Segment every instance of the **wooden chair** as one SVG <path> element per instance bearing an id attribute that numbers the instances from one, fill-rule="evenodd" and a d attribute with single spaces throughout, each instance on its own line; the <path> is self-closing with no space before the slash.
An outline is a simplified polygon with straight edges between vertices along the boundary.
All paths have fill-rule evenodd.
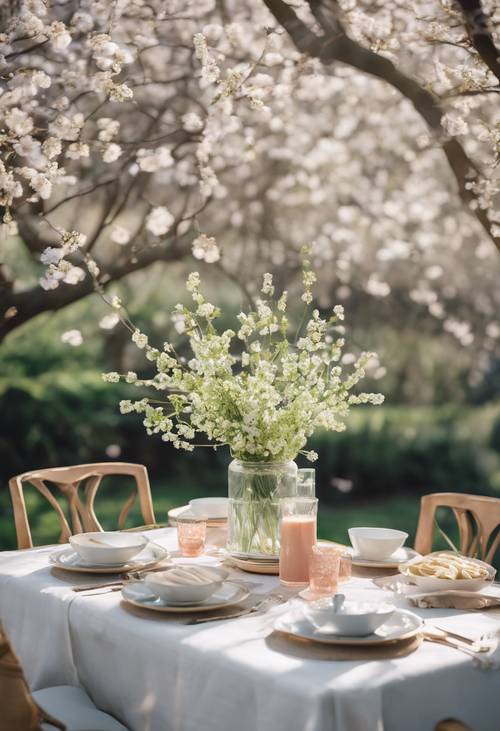
<path id="1" fill-rule="evenodd" d="M 83 731 L 127 731 L 126 727 L 110 715 L 99 710 L 82 688 L 71 686 L 58 686 L 46 688 L 31 692 L 26 681 L 22 667 L 0 623 L 0 696 L 1 702 L 0 731 Z"/>
<path id="2" fill-rule="evenodd" d="M 114 463 L 97 463 L 30 471 L 14 477 L 9 481 L 18 545 L 18 549 L 31 548 L 33 545 L 22 485 L 27 482 L 34 486 L 38 491 L 50 504 L 56 512 L 61 526 L 60 543 L 66 542 L 73 533 L 77 533 L 103 530 L 94 512 L 94 499 L 103 477 L 113 475 L 126 475 L 135 478 L 136 486 L 120 513 L 117 526 L 122 529 L 137 494 L 144 523 L 155 524 L 155 519 L 147 470 L 143 465 L 117 462 Z M 60 505 L 45 482 L 53 483 L 64 496 L 67 501 L 71 523 L 71 528 Z M 85 482 L 82 496 L 79 488 Z"/>
<path id="3" fill-rule="evenodd" d="M 500 499 L 492 497 L 455 493 L 434 493 L 422 497 L 420 513 L 415 542 L 415 549 L 422 554 L 428 554 L 432 549 L 436 510 L 440 507 L 447 507 L 451 508 L 456 518 L 459 530 L 460 550 L 466 556 L 476 556 L 490 564 L 500 546 L 500 530 L 494 535 L 495 531 L 500 525 Z"/>

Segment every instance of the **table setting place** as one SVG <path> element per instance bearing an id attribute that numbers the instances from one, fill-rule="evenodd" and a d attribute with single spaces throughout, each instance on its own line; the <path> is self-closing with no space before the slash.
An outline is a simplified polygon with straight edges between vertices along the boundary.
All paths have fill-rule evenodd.
<path id="1" fill-rule="evenodd" d="M 500 615 L 494 616 L 495 607 L 500 608 L 500 586 L 495 581 L 495 569 L 482 561 L 450 551 L 436 551 L 424 556 L 405 546 L 406 532 L 386 528 L 354 527 L 349 530 L 350 546 L 317 539 L 317 498 L 309 494 L 279 500 L 279 548 L 276 554 L 233 551 L 227 534 L 229 502 L 226 498 L 203 498 L 169 512 L 169 527 L 152 530 L 81 533 L 70 537 L 70 545 L 50 552 L 48 561 L 56 576 L 79 580 L 70 587 L 76 596 L 95 597 L 116 593 L 125 607 L 141 610 L 137 616 L 162 615 L 187 625 L 202 625 L 252 617 L 272 617 L 265 630 L 287 642 L 310 647 L 313 658 L 326 649 L 332 659 L 348 660 L 393 657 L 414 653 L 425 642 L 440 644 L 470 657 L 477 666 L 487 670 L 500 666 Z M 490 609 L 492 620 L 478 632 L 472 616 L 483 615 Z M 429 609 L 455 609 L 454 616 L 433 618 Z"/>

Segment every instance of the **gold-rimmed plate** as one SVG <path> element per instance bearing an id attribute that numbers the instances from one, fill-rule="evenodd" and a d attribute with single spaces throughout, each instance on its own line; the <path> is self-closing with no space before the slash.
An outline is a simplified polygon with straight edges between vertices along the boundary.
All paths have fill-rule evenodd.
<path id="1" fill-rule="evenodd" d="M 152 542 L 148 542 L 144 549 L 132 559 L 123 564 L 113 565 L 102 565 L 90 564 L 82 560 L 74 549 L 70 547 L 59 549 L 50 554 L 49 559 L 50 564 L 56 568 L 67 571 L 76 572 L 100 574 L 114 574 L 133 571 L 140 571 L 151 568 L 163 561 L 170 558 L 169 552 L 161 546 Z"/>
<path id="2" fill-rule="evenodd" d="M 418 616 L 409 610 L 396 609 L 391 617 L 373 633 L 367 636 L 360 637 L 331 634 L 326 634 L 315 628 L 313 624 L 304 617 L 290 612 L 278 619 L 275 625 L 275 630 L 284 634 L 304 640 L 308 640 L 321 644 L 334 645 L 371 646 L 377 646 L 405 640 L 415 636 L 421 632 L 423 625 L 423 620 Z"/>
<path id="3" fill-rule="evenodd" d="M 214 594 L 203 601 L 196 604 L 172 604 L 156 595 L 143 581 L 133 581 L 126 584 L 122 590 L 122 598 L 127 602 L 137 607 L 159 612 L 174 613 L 200 613 L 229 607 L 244 601 L 249 595 L 249 590 L 237 583 L 226 581 Z"/>

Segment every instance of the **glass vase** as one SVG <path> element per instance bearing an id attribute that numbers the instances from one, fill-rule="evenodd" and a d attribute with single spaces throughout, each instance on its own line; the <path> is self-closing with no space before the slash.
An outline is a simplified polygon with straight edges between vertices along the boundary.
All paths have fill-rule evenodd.
<path id="1" fill-rule="evenodd" d="M 229 466 L 228 478 L 229 513 L 228 518 L 228 548 L 229 552 L 253 556 L 279 556 L 279 502 L 282 497 L 295 497 L 297 488 L 297 467 L 294 461 L 278 462 L 246 462 L 234 459 Z"/>

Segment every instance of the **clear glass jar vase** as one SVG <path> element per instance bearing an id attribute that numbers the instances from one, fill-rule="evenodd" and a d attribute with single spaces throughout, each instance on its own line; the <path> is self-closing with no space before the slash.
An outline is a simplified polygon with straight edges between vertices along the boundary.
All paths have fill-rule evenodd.
<path id="1" fill-rule="evenodd" d="M 228 479 L 229 513 L 228 518 L 228 551 L 236 553 L 258 556 L 267 555 L 277 556 L 279 552 L 279 500 L 284 497 L 292 497 L 296 495 L 297 483 L 297 466 L 294 461 L 276 462 L 248 462 L 235 459 L 229 464 Z"/>

